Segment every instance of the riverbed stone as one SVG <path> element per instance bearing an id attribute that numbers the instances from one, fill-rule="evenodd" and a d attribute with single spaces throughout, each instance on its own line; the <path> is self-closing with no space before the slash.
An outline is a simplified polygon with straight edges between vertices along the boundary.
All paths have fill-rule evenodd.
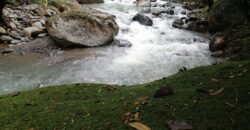
<path id="1" fill-rule="evenodd" d="M 6 30 L 4 28 L 0 27 L 0 34 L 6 34 Z"/>
<path id="2" fill-rule="evenodd" d="M 113 41 L 115 35 L 118 33 L 119 29 L 114 16 L 97 10 L 88 8 L 86 7 L 87 8 L 83 8 L 80 10 L 74 10 L 68 11 L 58 15 L 54 16 L 47 21 L 46 27 L 50 36 L 60 45 L 65 47 L 74 46 L 84 46 L 91 47 L 98 46 L 110 43 Z"/>
<path id="3" fill-rule="evenodd" d="M 1 41 L 7 41 L 8 42 L 14 40 L 12 37 L 6 35 L 2 35 L 0 38 Z"/>
<path id="4" fill-rule="evenodd" d="M 36 27 L 26 27 L 28 28 L 24 28 L 23 31 L 25 37 L 35 37 L 41 33 L 42 33 L 45 31 Z"/>
<path id="5" fill-rule="evenodd" d="M 185 23 L 181 20 L 183 19 L 177 19 L 173 22 L 172 26 L 176 28 L 182 29 L 184 24 Z"/>
<path id="6" fill-rule="evenodd" d="M 147 16 L 142 13 L 139 13 L 135 15 L 132 19 L 134 21 L 136 21 L 143 25 L 150 26 L 154 25 L 153 24 L 153 21 Z"/>

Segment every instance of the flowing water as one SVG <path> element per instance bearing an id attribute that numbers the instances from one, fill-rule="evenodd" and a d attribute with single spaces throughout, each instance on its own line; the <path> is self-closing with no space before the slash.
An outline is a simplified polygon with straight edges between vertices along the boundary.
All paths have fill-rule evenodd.
<path id="1" fill-rule="evenodd" d="M 109 45 L 101 47 L 91 48 L 77 49 L 65 51 L 56 56 L 46 57 L 34 55 L 16 56 L 0 56 L 0 94 L 6 93 L 14 91 L 28 89 L 39 86 L 43 86 L 86 82 L 91 83 L 122 84 L 126 85 L 146 83 L 168 76 L 175 73 L 182 67 L 193 68 L 199 66 L 212 64 L 213 60 L 210 56 L 208 48 L 208 40 L 201 35 L 193 32 L 172 28 L 172 23 L 174 20 L 183 16 L 180 12 L 184 10 L 181 5 L 175 4 L 175 16 L 164 15 L 166 16 L 156 17 L 149 14 L 147 15 L 153 19 L 154 25 L 151 27 L 141 25 L 137 22 L 132 22 L 131 19 L 140 9 L 135 6 L 131 0 L 115 0 L 111 1 L 107 1 L 103 4 L 88 5 L 94 8 L 110 13 L 116 16 L 116 20 L 120 28 L 119 34 L 115 37 L 119 40 L 131 42 L 132 46 L 130 47 L 121 47 Z"/>

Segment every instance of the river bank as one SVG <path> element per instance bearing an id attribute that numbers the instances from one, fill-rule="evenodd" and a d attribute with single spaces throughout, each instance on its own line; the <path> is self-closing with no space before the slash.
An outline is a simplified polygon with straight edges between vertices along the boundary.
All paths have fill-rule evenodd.
<path id="1" fill-rule="evenodd" d="M 193 126 L 193 129 L 225 129 L 229 130 L 238 129 L 249 129 L 249 91 L 250 61 L 245 62 L 237 62 L 220 65 L 201 67 L 180 73 L 148 84 L 128 86 L 115 86 L 96 84 L 75 84 L 71 85 L 55 86 L 1 96 L 0 97 L 0 124 L 2 129 L 88 129 L 86 130 L 109 129 L 122 130 L 131 129 L 128 124 L 136 121 L 141 122 L 154 130 L 166 130 L 167 126 L 166 122 L 169 120 L 184 121 Z M 173 94 L 162 98 L 154 98 L 153 96 L 156 90 L 168 86 L 173 87 Z"/>

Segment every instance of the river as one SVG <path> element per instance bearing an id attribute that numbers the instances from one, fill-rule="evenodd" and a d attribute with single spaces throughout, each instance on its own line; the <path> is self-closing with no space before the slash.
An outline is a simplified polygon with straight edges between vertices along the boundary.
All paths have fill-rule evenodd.
<path id="1" fill-rule="evenodd" d="M 131 43 L 132 47 L 121 47 L 110 45 L 102 46 L 102 47 L 65 50 L 59 55 L 47 57 L 34 55 L 6 56 L 0 56 L 0 94 L 16 91 L 30 89 L 30 88 L 64 84 L 79 83 L 87 82 L 88 83 L 99 83 L 112 84 L 127 85 L 147 83 L 173 74 L 183 67 L 192 68 L 200 66 L 209 65 L 213 63 L 213 59 L 210 55 L 208 44 L 209 40 L 201 34 L 178 29 L 172 27 L 172 24 L 175 19 L 185 16 L 180 13 L 184 10 L 179 4 L 174 4 L 175 8 L 175 15 L 166 15 L 158 17 L 148 14 L 147 15 L 152 19 L 154 23 L 152 27 L 142 25 L 137 22 L 132 22 L 132 18 L 140 9 L 135 6 L 131 0 L 106 0 L 105 4 L 99 4 L 87 5 L 89 6 L 112 14 L 116 16 L 116 20 L 120 28 L 119 32 L 116 38 L 121 41 L 125 41 Z"/>

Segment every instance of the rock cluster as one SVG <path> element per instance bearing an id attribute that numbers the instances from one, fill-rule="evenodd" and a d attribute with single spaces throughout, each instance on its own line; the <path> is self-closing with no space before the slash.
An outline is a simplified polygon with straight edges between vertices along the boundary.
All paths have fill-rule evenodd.
<path id="1" fill-rule="evenodd" d="M 3 19 L 6 24 L 6 28 L 0 28 L 0 33 L 1 35 L 0 40 L 6 43 L 16 44 L 30 42 L 36 38 L 41 38 L 45 37 L 49 35 L 59 45 L 64 47 L 79 46 L 86 46 L 90 47 L 97 46 L 109 43 L 113 41 L 114 36 L 118 33 L 119 27 L 115 21 L 115 17 L 109 14 L 93 9 L 81 6 L 78 2 L 85 3 L 99 3 L 104 1 L 102 0 L 57 0 L 55 1 L 51 1 L 51 6 L 47 6 L 45 7 L 38 4 L 23 5 L 15 6 L 6 5 L 3 9 Z"/>
<path id="2" fill-rule="evenodd" d="M 28 42 L 37 37 L 41 38 L 47 36 L 45 25 L 45 21 L 51 16 L 56 14 L 57 12 L 56 10 L 48 9 L 45 10 L 42 8 L 37 4 L 33 4 L 31 5 L 24 5 L 16 7 L 12 6 L 5 6 L 2 11 L 3 13 L 3 18 L 6 24 L 7 28 L 3 28 L 3 27 L 0 28 L 1 40 L 2 41 L 6 43 L 16 44 L 20 43 L 24 43 Z"/>
<path id="3" fill-rule="evenodd" d="M 188 10 L 189 11 L 184 11 L 180 13 L 187 16 L 185 17 L 183 17 L 174 21 L 172 26 L 176 28 L 183 29 L 200 32 L 208 32 L 209 30 L 209 25 L 206 17 L 207 13 L 208 7 L 204 6 L 203 4 L 194 2 L 183 2 L 183 8 Z"/>

